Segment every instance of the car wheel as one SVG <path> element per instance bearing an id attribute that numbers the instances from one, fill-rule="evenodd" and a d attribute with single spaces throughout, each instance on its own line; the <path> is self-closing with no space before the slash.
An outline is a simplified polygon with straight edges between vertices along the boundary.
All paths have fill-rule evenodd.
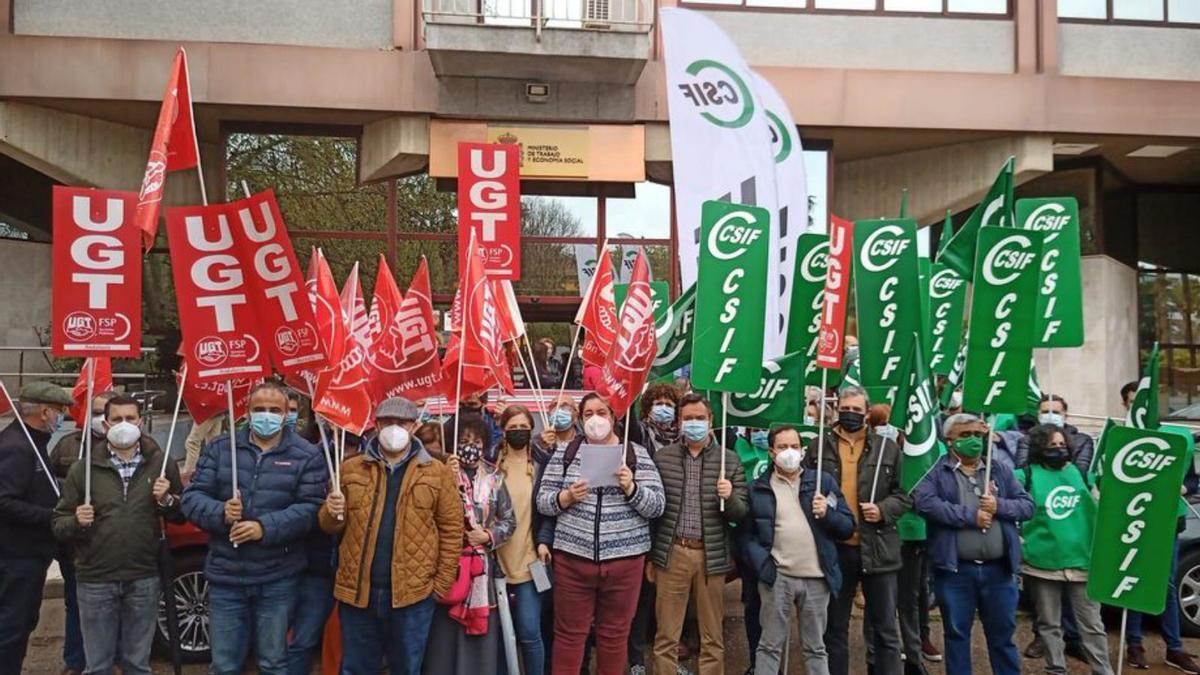
<path id="1" fill-rule="evenodd" d="M 1193 637 L 1200 637 L 1200 550 L 1192 550 L 1182 555 L 1179 561 L 1176 583 L 1180 606 L 1182 631 L 1185 635 Z"/>
<path id="2" fill-rule="evenodd" d="M 179 623 L 180 648 L 183 663 L 204 663 L 210 661 L 210 644 L 208 595 L 209 585 L 203 571 L 205 555 L 201 550 L 182 554 L 174 560 L 174 586 L 176 611 Z M 165 599 L 165 593 L 159 597 L 158 617 L 154 640 L 158 653 L 170 659 L 171 652 L 167 622 Z"/>

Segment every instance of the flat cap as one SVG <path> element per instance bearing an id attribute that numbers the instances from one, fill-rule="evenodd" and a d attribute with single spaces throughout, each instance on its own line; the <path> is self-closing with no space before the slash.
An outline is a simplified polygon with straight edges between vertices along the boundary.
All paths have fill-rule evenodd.
<path id="1" fill-rule="evenodd" d="M 388 418 L 404 420 L 418 420 L 420 412 L 415 403 L 403 397 L 392 397 L 381 402 L 376 409 L 375 414 L 375 418 Z"/>
<path id="2" fill-rule="evenodd" d="M 62 387 L 46 381 L 34 381 L 24 384 L 19 393 L 19 401 L 26 403 L 56 404 L 69 406 L 75 403 Z"/>

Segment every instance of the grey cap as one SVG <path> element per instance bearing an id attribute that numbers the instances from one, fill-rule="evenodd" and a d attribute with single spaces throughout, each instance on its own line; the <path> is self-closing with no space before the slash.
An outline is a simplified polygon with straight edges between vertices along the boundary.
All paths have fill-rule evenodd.
<path id="1" fill-rule="evenodd" d="M 23 403 L 31 403 L 54 404 L 69 406 L 75 403 L 62 387 L 46 381 L 34 381 L 23 385 L 19 393 L 19 400 Z"/>
<path id="2" fill-rule="evenodd" d="M 406 398 L 400 397 L 392 397 L 381 402 L 375 410 L 375 418 L 388 418 L 404 420 L 418 420 L 420 412 L 416 404 Z"/>

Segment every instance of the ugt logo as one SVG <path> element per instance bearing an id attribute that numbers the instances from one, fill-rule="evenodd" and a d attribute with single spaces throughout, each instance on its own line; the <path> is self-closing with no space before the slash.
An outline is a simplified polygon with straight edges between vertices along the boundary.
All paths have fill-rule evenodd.
<path id="1" fill-rule="evenodd" d="M 694 80 L 679 84 L 682 95 L 696 107 L 705 120 L 719 127 L 733 129 L 744 127 L 753 119 L 755 108 L 753 96 L 745 81 L 732 69 L 724 64 L 710 59 L 700 59 L 690 64 L 686 71 Z"/>
<path id="2" fill-rule="evenodd" d="M 86 312 L 79 311 L 69 314 L 64 320 L 64 333 L 70 339 L 76 341 L 81 341 L 90 339 L 96 334 L 97 330 L 96 322 L 93 316 Z"/>
<path id="3" fill-rule="evenodd" d="M 220 365 L 226 361 L 229 355 L 229 351 L 225 341 L 221 338 L 216 336 L 212 336 L 199 341 L 196 346 L 196 358 L 199 363 L 208 367 L 215 367 Z"/>

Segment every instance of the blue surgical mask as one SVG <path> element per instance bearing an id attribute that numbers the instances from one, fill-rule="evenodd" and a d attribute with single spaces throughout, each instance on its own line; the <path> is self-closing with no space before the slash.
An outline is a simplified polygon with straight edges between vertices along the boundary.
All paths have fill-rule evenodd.
<path id="1" fill-rule="evenodd" d="M 49 433 L 52 435 L 58 433 L 62 428 L 64 424 L 65 418 L 65 414 L 58 412 L 55 417 L 55 422 L 51 426 Z"/>
<path id="2" fill-rule="evenodd" d="M 690 442 L 697 443 L 704 440 L 709 435 L 709 424 L 707 420 L 684 420 L 681 425 L 681 429 L 684 437 Z"/>
<path id="3" fill-rule="evenodd" d="M 653 422 L 664 425 L 672 424 L 675 420 L 675 411 L 674 407 L 668 404 L 656 404 L 651 407 L 649 417 Z"/>
<path id="4" fill-rule="evenodd" d="M 255 435 L 260 438 L 271 438 L 280 433 L 283 426 L 284 416 L 279 414 L 270 412 L 250 412 L 250 428 Z"/>
<path id="5" fill-rule="evenodd" d="M 765 430 L 753 430 L 750 435 L 750 439 L 753 446 L 764 449 L 768 447 L 768 439 L 769 433 Z"/>
<path id="6" fill-rule="evenodd" d="M 1065 421 L 1064 415 L 1055 412 L 1039 413 L 1038 420 L 1039 423 L 1045 425 L 1051 425 L 1063 428 Z"/>
<path id="7" fill-rule="evenodd" d="M 560 407 L 555 410 L 551 418 L 552 424 L 555 430 L 560 432 L 565 431 L 571 427 L 573 423 L 573 415 L 570 409 L 565 407 Z"/>
<path id="8" fill-rule="evenodd" d="M 298 419 L 299 415 L 298 412 L 288 412 L 285 418 L 284 426 L 289 429 L 295 429 L 298 423 Z"/>

